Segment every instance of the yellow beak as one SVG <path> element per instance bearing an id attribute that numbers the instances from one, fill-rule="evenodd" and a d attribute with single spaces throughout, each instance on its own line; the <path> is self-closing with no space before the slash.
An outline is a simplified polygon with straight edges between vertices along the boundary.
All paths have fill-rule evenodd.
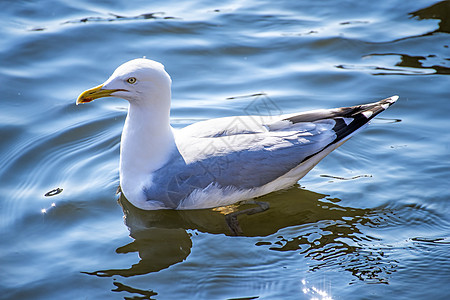
<path id="1" fill-rule="evenodd" d="M 112 96 L 111 94 L 118 91 L 124 91 L 121 89 L 102 89 L 104 85 L 100 85 L 85 91 L 79 95 L 79 96 L 76 101 L 76 105 L 80 104 L 81 103 L 87 103 L 99 98 L 107 97 Z"/>

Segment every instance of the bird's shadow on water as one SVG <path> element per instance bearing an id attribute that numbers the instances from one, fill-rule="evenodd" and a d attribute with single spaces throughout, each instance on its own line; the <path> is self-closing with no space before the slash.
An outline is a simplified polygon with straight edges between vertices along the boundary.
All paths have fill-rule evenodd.
<path id="1" fill-rule="evenodd" d="M 380 222 L 379 216 L 388 213 L 374 209 L 351 208 L 339 205 L 340 200 L 300 188 L 296 186 L 288 190 L 272 193 L 257 200 L 269 202 L 271 209 L 252 215 L 242 215 L 238 217 L 243 236 L 261 238 L 255 245 L 263 251 L 297 251 L 310 262 L 310 271 L 327 268 L 340 268 L 351 273 L 356 281 L 362 281 L 372 283 L 387 283 L 391 273 L 397 269 L 397 262 L 386 255 L 385 250 L 380 247 L 380 240 L 368 235 L 363 228 L 377 227 Z M 236 205 L 215 209 L 210 209 L 183 211 L 169 210 L 147 211 L 137 209 L 124 198 L 120 197 L 119 202 L 123 209 L 125 222 L 134 241 L 116 249 L 116 253 L 126 253 L 137 252 L 140 258 L 139 262 L 126 269 L 109 269 L 82 273 L 104 277 L 119 276 L 128 277 L 156 272 L 183 261 L 189 256 L 192 247 L 191 230 L 212 234 L 233 235 L 224 216 L 237 210 L 246 210 L 250 205 Z"/>

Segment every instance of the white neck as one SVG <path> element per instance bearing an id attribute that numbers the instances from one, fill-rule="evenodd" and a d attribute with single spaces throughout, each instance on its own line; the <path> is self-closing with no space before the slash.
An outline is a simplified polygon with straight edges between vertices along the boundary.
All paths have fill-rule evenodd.
<path id="1" fill-rule="evenodd" d="M 146 200 L 143 193 L 143 187 L 152 182 L 151 173 L 165 164 L 175 146 L 174 136 L 170 124 L 170 92 L 167 99 L 157 99 L 161 101 L 153 102 L 148 101 L 132 103 L 131 101 L 122 134 L 121 142 L 120 167 L 120 184 L 125 197 L 132 203 L 140 202 Z"/>

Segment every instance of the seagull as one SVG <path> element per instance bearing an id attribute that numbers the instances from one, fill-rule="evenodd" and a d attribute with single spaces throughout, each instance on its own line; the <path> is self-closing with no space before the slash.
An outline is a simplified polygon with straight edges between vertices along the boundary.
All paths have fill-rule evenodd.
<path id="1" fill-rule="evenodd" d="M 201 209 L 225 206 L 251 199 L 294 185 L 327 155 L 340 146 L 367 125 L 371 119 L 394 103 L 399 96 L 393 96 L 377 102 L 347 107 L 316 110 L 275 116 L 236 116 L 217 118 L 198 122 L 180 129 L 175 129 L 170 126 L 171 79 L 161 63 L 144 58 L 139 58 L 127 62 L 118 67 L 104 83 L 81 93 L 76 101 L 77 105 L 105 97 L 117 97 L 129 101 L 129 108 L 121 136 L 119 173 L 121 193 L 135 206 L 144 210 L 173 209 Z"/>

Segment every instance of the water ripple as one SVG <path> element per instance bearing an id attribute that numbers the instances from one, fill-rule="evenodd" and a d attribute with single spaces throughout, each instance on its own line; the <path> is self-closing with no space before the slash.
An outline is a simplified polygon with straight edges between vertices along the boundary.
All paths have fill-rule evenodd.
<path id="1" fill-rule="evenodd" d="M 117 111 L 98 119 L 69 125 L 65 128 L 38 134 L 30 138 L 23 138 L 13 144 L 1 159 L 2 169 L 0 174 L 3 184 L 3 188 L 9 188 L 10 200 L 3 203 L 3 209 L 8 212 L 8 218 L 3 220 L 5 226 L 16 219 L 20 220 L 20 216 L 24 211 L 32 209 L 40 211 L 35 205 L 47 205 L 48 200 L 43 198 L 46 192 L 56 186 L 65 188 L 64 195 L 69 196 L 74 195 L 99 184 L 104 185 L 104 180 L 108 185 L 115 181 L 117 166 L 116 156 L 118 152 L 119 132 L 110 130 L 112 124 L 116 123 Z M 103 165 L 91 163 L 101 157 L 105 158 L 108 156 L 113 160 L 108 162 L 103 159 Z M 79 180 L 75 184 L 73 180 L 74 174 L 78 174 Z M 89 153 L 88 159 L 84 153 Z M 67 165 L 68 160 L 73 162 Z M 24 174 L 22 170 L 28 170 Z M 24 209 L 27 205 L 30 209 Z"/>
<path id="2" fill-rule="evenodd" d="M 277 235 L 275 241 L 267 240 L 260 241 L 255 245 L 267 247 L 273 251 L 296 251 L 303 256 L 311 260 L 310 270 L 315 271 L 339 267 L 349 272 L 356 278 L 353 282 L 362 281 L 370 283 L 377 283 L 388 284 L 393 273 L 398 270 L 400 258 L 396 253 L 400 252 L 421 252 L 421 255 L 443 257 L 443 250 L 433 249 L 433 254 L 425 252 L 424 248 L 428 249 L 430 245 L 448 245 L 448 238 L 444 235 L 450 227 L 449 222 L 439 214 L 424 206 L 406 204 L 393 207 L 385 207 L 372 210 L 365 210 L 340 207 L 340 217 L 333 220 L 323 221 L 311 224 L 301 229 L 302 234 L 297 236 L 290 234 Z M 442 232 L 443 236 L 435 238 L 415 237 L 407 237 L 419 232 L 428 233 L 429 229 Z M 383 234 L 385 229 L 389 231 L 396 230 L 404 230 L 406 233 L 398 237 Z M 334 205 L 329 204 L 327 209 L 332 209 Z"/>
<path id="3" fill-rule="evenodd" d="M 332 1 L 161 1 L 52 1 L 9 1 L 0 7 L 3 42 L 0 46 L 2 93 L 0 109 L 1 253 L 3 297 L 22 299 L 94 298 L 101 299 L 117 298 L 284 299 L 312 298 L 361 299 L 389 298 L 438 299 L 447 297 L 444 283 L 450 278 L 448 189 L 450 136 L 448 132 L 449 24 L 449 1 L 346 1 L 337 5 Z M 272 207 L 262 214 L 238 216 L 244 236 L 233 237 L 223 217 L 228 212 L 249 208 L 243 204 L 218 210 L 175 212 L 144 212 L 117 205 L 114 193 L 118 180 L 119 137 L 126 111 L 126 103 L 111 99 L 76 108 L 73 100 L 81 91 L 104 81 L 115 67 L 127 60 L 144 56 L 163 62 L 173 79 L 173 123 L 180 127 L 199 120 L 245 113 L 263 108 L 255 97 L 234 97 L 264 93 L 284 113 L 356 104 L 399 93 L 401 100 L 366 130 L 329 156 L 299 182 L 315 192 L 296 187 L 263 197 Z M 58 187 L 62 192 L 50 198 L 44 194 Z M 336 175 L 331 182 L 320 174 Z M 371 177 L 351 178 L 368 173 Z"/>

